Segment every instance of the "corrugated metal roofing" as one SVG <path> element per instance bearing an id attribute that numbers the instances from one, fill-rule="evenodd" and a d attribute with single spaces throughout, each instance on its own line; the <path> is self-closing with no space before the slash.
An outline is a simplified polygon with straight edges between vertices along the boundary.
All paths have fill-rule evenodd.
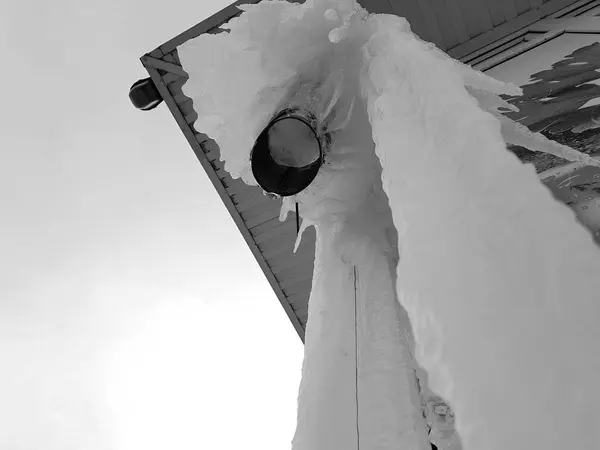
<path id="1" fill-rule="evenodd" d="M 217 144 L 192 126 L 197 117 L 191 100 L 184 95 L 181 89 L 187 77 L 177 55 L 177 46 L 203 33 L 216 33 L 220 25 L 239 13 L 236 4 L 255 3 L 259 0 L 240 0 L 174 38 L 143 57 L 142 61 L 241 232 L 302 340 L 306 321 L 313 266 L 315 231 L 307 231 L 297 254 L 292 253 L 296 235 L 296 219 L 292 213 L 284 223 L 279 221 L 280 201 L 266 197 L 259 188 L 247 186 L 239 180 L 233 180 L 223 168 Z M 416 33 L 426 40 L 433 42 L 453 56 L 471 64 L 478 64 L 524 41 L 529 26 L 544 18 L 578 14 L 598 3 L 591 0 L 576 1 L 570 0 L 362 0 L 361 4 L 371 12 L 397 14 L 407 18 Z"/>

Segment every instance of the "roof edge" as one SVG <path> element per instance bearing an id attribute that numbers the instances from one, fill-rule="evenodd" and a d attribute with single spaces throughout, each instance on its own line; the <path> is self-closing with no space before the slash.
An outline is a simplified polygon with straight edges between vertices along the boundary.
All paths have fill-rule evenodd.
<path id="1" fill-rule="evenodd" d="M 562 10 L 570 7 L 574 4 L 573 0 L 551 0 L 538 8 L 526 12 L 508 21 L 501 24 L 486 32 L 474 37 L 463 43 L 446 50 L 446 53 L 452 57 L 461 60 L 468 59 L 471 54 L 506 37 L 511 34 L 529 27 L 533 24 Z M 584 0 L 580 3 L 590 2 L 594 0 Z"/>
<path id="2" fill-rule="evenodd" d="M 237 0 L 232 4 L 222 9 L 206 19 L 183 32 L 166 42 L 150 53 L 151 56 L 159 58 L 171 52 L 183 43 L 225 23 L 233 17 L 240 14 L 241 10 L 237 7 L 244 4 L 255 4 L 262 0 Z"/>
<path id="3" fill-rule="evenodd" d="M 226 190 L 207 157 L 202 145 L 209 139 L 199 132 L 198 137 L 186 120 L 157 68 L 147 64 L 148 59 L 142 58 L 142 62 L 184 135 L 217 192 L 231 216 L 251 251 L 255 259 L 265 275 L 275 294 L 303 343 L 304 341 L 304 328 L 292 307 L 263 255 Z"/>

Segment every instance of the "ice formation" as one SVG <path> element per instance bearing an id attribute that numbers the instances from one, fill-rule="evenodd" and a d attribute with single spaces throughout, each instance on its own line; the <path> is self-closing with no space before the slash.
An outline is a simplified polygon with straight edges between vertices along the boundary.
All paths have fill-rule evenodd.
<path id="1" fill-rule="evenodd" d="M 283 108 L 299 107 L 314 113 L 327 146 L 323 168 L 309 188 L 283 203 L 282 213 L 298 202 L 305 226 L 317 227 L 317 247 L 298 407 L 298 421 L 293 450 L 426 449 L 431 439 L 440 449 L 493 450 L 600 448 L 600 390 L 596 381 L 600 368 L 600 354 L 595 348 L 600 337 L 600 253 L 588 232 L 578 224 L 572 211 L 555 201 L 531 168 L 506 150 L 506 142 L 519 143 L 575 161 L 599 164 L 578 152 L 556 144 L 501 117 L 499 109 L 509 107 L 498 95 L 520 93 L 516 86 L 504 84 L 447 57 L 443 52 L 415 37 L 405 19 L 388 15 L 370 15 L 353 0 L 307 0 L 303 5 L 272 0 L 241 7 L 245 13 L 229 22 L 224 34 L 199 36 L 180 47 L 179 56 L 190 77 L 183 90 L 192 99 L 199 118 L 195 126 L 218 141 L 226 170 L 250 184 L 255 184 L 250 167 L 250 148 L 268 121 Z M 440 395 L 451 405 L 460 437 L 437 418 Z"/>

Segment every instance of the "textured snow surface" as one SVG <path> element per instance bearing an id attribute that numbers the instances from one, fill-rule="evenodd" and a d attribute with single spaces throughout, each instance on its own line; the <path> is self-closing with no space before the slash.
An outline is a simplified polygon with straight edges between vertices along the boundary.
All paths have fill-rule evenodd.
<path id="1" fill-rule="evenodd" d="M 505 148 L 497 119 L 482 111 L 463 88 L 463 80 L 446 64 L 441 64 L 410 35 L 390 23 L 393 19 L 381 16 L 379 25 L 364 49 L 364 76 L 362 85 L 368 104 L 376 150 L 383 164 L 384 187 L 389 197 L 401 247 L 397 286 L 399 298 L 408 311 L 418 345 L 418 361 L 427 369 L 432 389 L 450 401 L 456 414 L 458 427 L 465 449 L 531 449 L 600 448 L 600 389 L 597 383 L 600 362 L 598 321 L 600 314 L 600 251 L 567 207 L 555 201 L 538 180 L 532 166 L 520 164 Z"/>
<path id="2" fill-rule="evenodd" d="M 428 373 L 428 386 L 421 386 L 423 396 L 430 388 L 451 403 L 463 448 L 473 450 L 600 448 L 600 389 L 596 381 L 600 367 L 600 353 L 595 348 L 600 340 L 600 252 L 568 207 L 555 201 L 538 179 L 532 166 L 524 165 L 506 149 L 505 141 L 520 143 L 575 161 L 585 161 L 585 156 L 499 118 L 499 108 L 507 107 L 498 94 L 518 95 L 519 88 L 499 82 L 447 57 L 443 52 L 413 36 L 406 20 L 390 15 L 369 15 L 352 0 L 307 0 L 303 5 L 270 0 L 242 7 L 244 14 L 228 23 L 229 33 L 201 36 L 179 47 L 181 62 L 191 77 L 182 90 L 192 99 L 199 118 L 194 126 L 218 141 L 227 171 L 254 185 L 248 156 L 256 138 L 271 118 L 284 107 L 299 107 L 317 116 L 325 147 L 325 163 L 311 187 L 282 204 L 282 217 L 298 203 L 304 227 L 317 226 L 317 250 L 309 312 L 294 450 L 426 449 L 423 413 L 415 380 L 416 360 Z M 430 432 L 439 448 L 458 449 L 461 442 L 443 425 Z"/>
<path id="3" fill-rule="evenodd" d="M 316 265 L 305 343 L 305 356 L 298 406 L 298 424 L 292 448 L 311 450 L 368 448 L 373 449 L 430 449 L 420 407 L 421 400 L 417 393 L 413 359 L 411 355 L 408 318 L 397 302 L 392 273 L 388 258 L 377 243 L 360 234 L 355 236 L 349 228 L 340 232 L 328 227 L 318 226 Z"/>

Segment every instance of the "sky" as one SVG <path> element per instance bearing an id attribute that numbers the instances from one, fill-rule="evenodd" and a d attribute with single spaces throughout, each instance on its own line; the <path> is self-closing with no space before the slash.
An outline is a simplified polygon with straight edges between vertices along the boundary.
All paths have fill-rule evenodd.
<path id="1" fill-rule="evenodd" d="M 228 5 L 228 1 L 61 0 L 53 2 L 5 2 L 0 19 L 2 105 L 0 109 L 0 388 L 0 450 L 59 450 L 248 449 L 289 449 L 295 425 L 296 402 L 302 359 L 302 344 L 235 225 L 165 106 L 143 113 L 132 108 L 127 95 L 132 82 L 147 76 L 138 57 Z"/>

